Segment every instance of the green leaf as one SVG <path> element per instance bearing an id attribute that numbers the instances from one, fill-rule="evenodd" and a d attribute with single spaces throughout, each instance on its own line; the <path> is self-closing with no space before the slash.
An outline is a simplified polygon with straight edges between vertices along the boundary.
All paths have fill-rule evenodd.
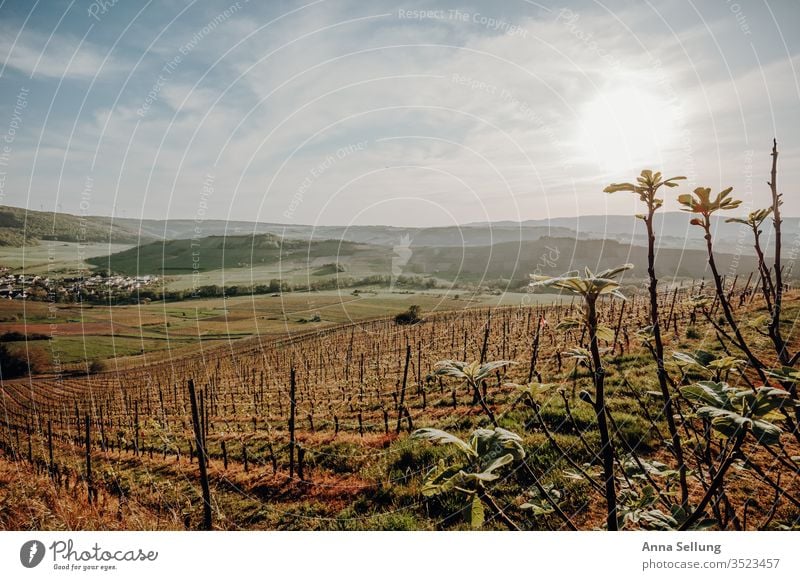
<path id="1" fill-rule="evenodd" d="M 613 330 L 606 326 L 598 323 L 596 331 L 596 335 L 598 339 L 608 341 L 612 341 L 615 335 Z"/>
<path id="2" fill-rule="evenodd" d="M 441 445 L 446 444 L 452 444 L 467 455 L 471 457 L 478 457 L 472 446 L 455 436 L 445 431 L 433 428 L 422 428 L 414 431 L 411 435 L 412 439 L 426 440 L 432 443 Z"/>
<path id="3" fill-rule="evenodd" d="M 463 379 L 467 378 L 464 369 L 470 364 L 466 362 L 451 360 L 443 360 L 435 364 L 434 371 L 436 375 L 451 376 Z"/>
<path id="4" fill-rule="evenodd" d="M 557 383 L 539 383 L 534 381 L 524 385 L 513 383 L 505 383 L 504 387 L 512 388 L 520 392 L 520 394 L 527 394 L 534 400 L 538 395 L 550 391 L 554 388 L 560 385 Z"/>
<path id="5" fill-rule="evenodd" d="M 633 267 L 630 263 L 619 267 L 607 270 L 596 275 L 586 267 L 583 278 L 574 272 L 556 277 L 545 277 L 531 274 L 532 283 L 528 286 L 532 288 L 543 287 L 549 287 L 574 293 L 586 297 L 596 297 L 602 294 L 610 294 L 625 298 L 618 292 L 619 284 L 610 279 L 621 272 Z"/>
<path id="6" fill-rule="evenodd" d="M 606 279 L 612 278 L 620 273 L 634 268 L 634 265 L 630 263 L 627 263 L 620 266 L 600 272 L 601 273 L 596 274 L 595 278 Z"/>
<path id="7" fill-rule="evenodd" d="M 715 359 L 715 355 L 703 350 L 697 350 L 694 354 L 677 351 L 673 353 L 672 357 L 680 363 L 699 366 L 705 368 Z"/>
<path id="8" fill-rule="evenodd" d="M 790 395 L 786 390 L 769 387 L 759 387 L 755 393 L 749 390 L 743 390 L 736 393 L 732 396 L 732 399 L 745 401 L 750 410 L 750 415 L 757 417 L 763 417 L 771 412 L 780 408 L 790 400 Z"/>
<path id="9" fill-rule="evenodd" d="M 679 184 L 673 182 L 676 181 L 680 180 L 684 180 L 688 179 L 684 176 L 675 176 L 677 177 L 672 177 L 667 179 L 663 181 L 663 185 L 667 186 L 668 187 L 678 187 Z"/>
<path id="10" fill-rule="evenodd" d="M 557 324 L 555 328 L 557 330 L 568 330 L 576 328 L 582 327 L 584 323 L 583 319 L 576 317 L 565 317 L 562 321 Z"/>
<path id="11" fill-rule="evenodd" d="M 714 369 L 726 371 L 745 365 L 747 361 L 730 356 L 725 356 L 714 360 L 708 363 L 708 367 Z"/>
<path id="12" fill-rule="evenodd" d="M 422 495 L 426 497 L 431 497 L 454 489 L 458 484 L 463 483 L 463 472 L 457 467 L 447 467 L 444 460 L 440 460 L 435 467 L 426 474 L 421 491 Z"/>
<path id="13" fill-rule="evenodd" d="M 780 428 L 766 421 L 747 418 L 735 412 L 727 410 L 710 407 L 703 407 L 697 410 L 697 415 L 701 417 L 706 417 L 711 419 L 712 427 L 727 437 L 732 437 L 740 433 L 741 429 L 749 429 L 759 442 L 768 445 L 778 444 L 781 432 Z"/>
<path id="14" fill-rule="evenodd" d="M 474 431 L 470 443 L 480 459 L 481 471 L 491 464 L 497 459 L 507 454 L 511 454 L 513 460 L 520 460 L 525 457 L 525 453 L 522 443 L 521 437 L 514 433 L 498 427 L 493 430 L 485 429 L 478 429 Z"/>
<path id="15" fill-rule="evenodd" d="M 779 370 L 773 370 L 767 371 L 768 375 L 778 378 L 781 382 L 796 382 L 800 381 L 800 372 L 795 370 L 791 367 L 784 367 Z"/>
<path id="16" fill-rule="evenodd" d="M 520 505 L 520 509 L 525 510 L 531 511 L 532 515 L 535 516 L 547 515 L 555 511 L 551 504 L 543 501 L 534 501 L 530 502 L 526 502 Z"/>
<path id="17" fill-rule="evenodd" d="M 604 192 L 609 193 L 613 193 L 621 191 L 626 191 L 635 192 L 637 188 L 633 184 L 629 183 L 612 183 L 603 190 Z"/>
<path id="18" fill-rule="evenodd" d="M 573 358 L 580 360 L 588 360 L 590 356 L 590 352 L 586 349 L 581 347 L 575 347 L 563 352 L 562 354 L 567 356 Z"/>
<path id="19" fill-rule="evenodd" d="M 471 502 L 469 514 L 470 516 L 469 520 L 470 526 L 474 529 L 478 529 L 483 525 L 485 518 L 484 508 L 480 498 L 475 495 Z"/>
<path id="20" fill-rule="evenodd" d="M 473 379 L 477 382 L 485 378 L 490 375 L 492 371 L 503 367 L 518 364 L 514 361 L 500 360 L 485 363 L 484 365 L 480 366 L 475 375 Z"/>
<path id="21" fill-rule="evenodd" d="M 725 392 L 726 386 L 722 383 L 718 383 L 711 381 L 702 381 L 691 385 L 680 388 L 681 393 L 688 399 L 709 404 L 714 407 L 723 408 L 728 404 L 728 398 Z"/>
<path id="22" fill-rule="evenodd" d="M 543 489 L 544 493 L 538 490 L 532 490 L 527 493 L 531 496 L 531 500 L 520 505 L 520 509 L 529 511 L 535 516 L 547 515 L 554 512 L 553 503 L 560 503 L 563 495 L 561 490 L 557 489 L 551 484 L 544 484 Z"/>
<path id="23" fill-rule="evenodd" d="M 651 509 L 649 510 L 635 510 L 626 514 L 624 520 L 632 523 L 637 524 L 642 528 L 648 530 L 676 530 L 680 524 L 671 516 L 666 514 L 659 509 Z"/>
<path id="24" fill-rule="evenodd" d="M 482 472 L 475 476 L 483 481 L 492 481 L 500 477 L 492 472 L 513 462 L 515 456 L 509 453 L 498 458 L 491 462 L 488 466 L 484 468 Z"/>

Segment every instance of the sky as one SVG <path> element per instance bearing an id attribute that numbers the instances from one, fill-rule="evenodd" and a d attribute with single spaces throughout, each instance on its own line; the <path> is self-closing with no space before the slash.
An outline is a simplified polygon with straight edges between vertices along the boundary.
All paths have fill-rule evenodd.
<path id="1" fill-rule="evenodd" d="M 631 193 L 603 194 L 607 183 L 632 180 L 645 167 L 687 177 L 686 186 L 670 192 L 665 209 L 679 209 L 673 195 L 704 185 L 717 190 L 731 185 L 747 210 L 768 205 L 769 149 L 775 136 L 780 149 L 779 187 L 785 194 L 784 213 L 800 216 L 800 196 L 792 195 L 800 177 L 800 37 L 796 34 L 800 5 L 796 0 L 638 1 L 349 1 L 57 1 L 0 3 L 0 204 L 39 210 L 135 218 L 224 219 L 326 225 L 444 226 L 474 222 L 598 214 L 632 214 L 642 210 Z"/>

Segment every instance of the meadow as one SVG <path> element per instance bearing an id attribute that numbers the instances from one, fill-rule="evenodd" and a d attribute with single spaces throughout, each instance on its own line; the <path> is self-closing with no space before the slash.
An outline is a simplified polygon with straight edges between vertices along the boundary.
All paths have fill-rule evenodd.
<path id="1" fill-rule="evenodd" d="M 393 315 L 406 310 L 414 303 L 429 312 L 505 304 L 548 303 L 558 299 L 551 295 L 534 296 L 510 293 L 497 296 L 453 291 L 414 291 L 392 292 L 385 289 L 366 290 L 355 294 L 343 291 L 298 292 L 225 298 L 212 298 L 118 306 L 75 304 L 54 304 L 34 301 L 0 300 L 0 333 L 46 334 L 51 340 L 28 342 L 29 348 L 41 349 L 52 361 L 59 361 L 62 371 L 82 371 L 94 361 L 105 361 L 107 365 L 130 366 L 166 357 L 176 357 L 199 348 L 227 343 L 231 341 L 254 336 L 282 336 Z M 25 340 L 7 342 L 14 349 L 25 349 Z"/>

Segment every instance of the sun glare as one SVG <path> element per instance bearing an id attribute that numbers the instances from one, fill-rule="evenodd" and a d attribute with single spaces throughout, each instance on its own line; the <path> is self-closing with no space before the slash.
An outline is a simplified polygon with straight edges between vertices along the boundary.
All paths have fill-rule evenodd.
<path id="1" fill-rule="evenodd" d="M 614 174 L 633 169 L 643 164 L 654 164 L 659 165 L 667 148 L 674 145 L 678 133 L 666 102 L 648 92 L 635 88 L 624 88 L 602 93 L 586 104 L 581 112 L 579 135 L 580 147 L 589 162 L 594 163 L 605 173 Z"/>

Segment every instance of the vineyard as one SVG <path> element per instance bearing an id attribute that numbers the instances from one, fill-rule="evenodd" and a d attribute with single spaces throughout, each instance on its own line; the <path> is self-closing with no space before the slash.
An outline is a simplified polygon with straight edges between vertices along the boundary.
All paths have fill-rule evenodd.
<path id="1" fill-rule="evenodd" d="M 250 340 L 195 356 L 124 371 L 85 376 L 4 381 L 2 392 L 2 448 L 7 462 L 27 480 L 41 479 L 53 502 L 85 502 L 71 523 L 39 521 L 36 509 L 3 526 L 151 528 L 181 529 L 202 526 L 204 505 L 198 460 L 206 462 L 213 527 L 228 529 L 440 528 L 462 525 L 463 499 L 421 496 L 424 476 L 448 451 L 411 441 L 407 434 L 421 427 L 433 427 L 460 434 L 488 424 L 472 389 L 432 371 L 439 360 L 515 361 L 492 372 L 482 383 L 483 397 L 499 425 L 522 434 L 527 462 L 504 473 L 498 488 L 496 525 L 504 526 L 500 513 L 518 512 L 527 529 L 559 529 L 567 525 L 535 491 L 534 482 L 558 495 L 561 512 L 578 528 L 602 526 L 595 452 L 597 440 L 594 416 L 579 394 L 592 380 L 575 345 L 586 342 L 585 332 L 557 328 L 578 310 L 574 301 L 560 305 L 471 309 L 431 316 L 416 325 L 397 325 L 393 319 L 382 319 L 265 342 Z M 632 480 L 666 478 L 655 466 L 667 463 L 661 404 L 637 330 L 647 326 L 648 304 L 645 295 L 635 295 L 625 302 L 607 301 L 601 320 L 613 334 L 600 342 L 607 360 L 608 407 L 623 473 Z M 770 449 L 758 471 L 742 468 L 716 506 L 722 520 L 732 526 L 729 504 L 747 496 L 751 512 L 770 514 L 772 522 L 790 522 L 798 517 L 796 470 L 787 472 L 797 459 L 797 443 L 784 436 L 786 448 Z M 724 359 L 731 347 L 702 320 L 701 307 L 689 299 L 700 292 L 699 283 L 659 294 L 669 345 L 682 352 L 706 351 L 715 360 Z M 668 366 L 684 382 L 712 378 L 721 371 L 731 383 L 739 368 L 714 367 L 706 377 L 702 368 L 674 359 Z M 761 306 L 754 281 L 728 286 L 740 312 L 757 313 Z M 544 378 L 559 381 L 530 406 L 518 387 Z M 189 381 L 195 386 L 199 434 L 194 433 Z M 699 471 L 705 454 L 717 452 L 697 444 Z M 677 413 L 688 416 L 689 401 L 676 401 Z M 632 458 L 648 467 L 642 474 L 631 468 Z M 777 496 L 768 482 L 779 482 L 783 492 Z M 205 458 L 198 453 L 198 439 L 205 448 Z M 753 444 L 757 458 L 767 452 Z M 524 504 L 539 506 L 521 511 Z"/>

